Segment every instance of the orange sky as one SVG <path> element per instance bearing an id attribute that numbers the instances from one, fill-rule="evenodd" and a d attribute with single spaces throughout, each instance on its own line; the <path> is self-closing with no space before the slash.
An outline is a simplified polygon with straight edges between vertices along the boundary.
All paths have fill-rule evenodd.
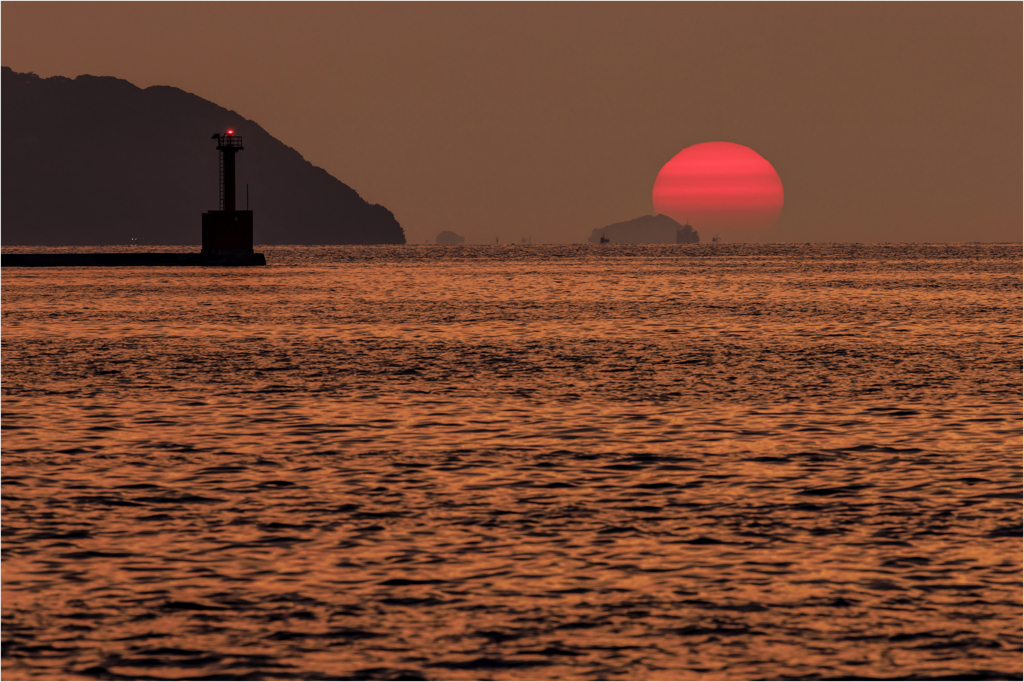
<path id="1" fill-rule="evenodd" d="M 564 4 L 22 3 L 4 2 L 2 10 L 1 64 L 45 76 L 111 75 L 139 85 L 174 85 L 241 113 L 374 202 L 393 210 L 411 242 L 421 242 L 448 228 L 480 243 L 531 236 L 537 242 L 583 242 L 595 228 L 650 213 L 653 181 L 664 163 L 686 146 L 718 139 L 754 148 L 777 169 L 785 188 L 785 206 L 770 241 L 1021 241 L 1022 220 L 1022 19 L 1021 3 Z"/>

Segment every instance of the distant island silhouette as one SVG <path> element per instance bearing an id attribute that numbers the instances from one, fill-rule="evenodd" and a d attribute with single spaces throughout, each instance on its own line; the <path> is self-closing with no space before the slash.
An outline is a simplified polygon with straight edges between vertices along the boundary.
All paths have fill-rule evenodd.
<path id="1" fill-rule="evenodd" d="M 246 158 L 238 173 L 238 207 L 256 209 L 254 240 L 261 244 L 404 244 L 405 232 L 388 208 L 366 202 L 353 190 L 241 115 L 175 87 L 155 86 L 143 89 L 118 78 L 83 75 L 73 79 L 57 76 L 45 79 L 3 67 L 2 168 L 4 172 L 2 214 L 4 245 L 198 244 L 201 239 L 200 214 L 218 206 L 217 186 L 218 156 L 209 147 L 210 132 L 232 128 L 247 139 Z"/>
<path id="2" fill-rule="evenodd" d="M 699 233 L 688 224 L 682 225 L 669 216 L 660 214 L 656 215 L 647 215 L 631 220 L 612 224 L 602 228 L 596 228 L 588 239 L 590 243 L 634 244 L 699 243 Z"/>
<path id="3" fill-rule="evenodd" d="M 459 235 L 451 231 L 443 231 L 436 237 L 436 244 L 451 245 L 461 244 L 465 242 L 465 237 Z"/>

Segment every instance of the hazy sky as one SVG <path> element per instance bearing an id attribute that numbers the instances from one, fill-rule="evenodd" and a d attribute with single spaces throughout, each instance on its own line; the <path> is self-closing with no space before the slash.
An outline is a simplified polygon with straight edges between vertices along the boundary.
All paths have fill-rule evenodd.
<path id="1" fill-rule="evenodd" d="M 44 76 L 109 75 L 139 85 L 173 85 L 239 112 L 374 202 L 391 208 L 414 244 L 449 228 L 478 243 L 532 236 L 534 242 L 583 242 L 596 227 L 652 213 L 651 190 L 660 167 L 685 146 L 718 139 L 750 146 L 775 165 L 785 187 L 785 206 L 770 241 L 1020 241 L 1022 232 L 1022 53 L 1022 3 L 691 3 L 447 4 L 255 3 L 2 3 L 2 65 Z"/>

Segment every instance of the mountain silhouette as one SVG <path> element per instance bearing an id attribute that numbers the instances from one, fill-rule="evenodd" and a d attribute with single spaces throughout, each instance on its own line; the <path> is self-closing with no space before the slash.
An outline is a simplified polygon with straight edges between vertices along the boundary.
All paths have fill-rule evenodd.
<path id="1" fill-rule="evenodd" d="M 627 244 L 666 243 L 699 243 L 699 233 L 688 224 L 682 225 L 669 216 L 660 214 L 642 216 L 638 218 L 594 229 L 588 241 L 592 243 L 601 243 L 602 237 L 610 243 Z"/>
<path id="2" fill-rule="evenodd" d="M 382 206 L 368 203 L 353 190 L 241 115 L 174 87 L 156 86 L 142 89 L 118 78 L 83 75 L 73 79 L 56 76 L 47 79 L 2 68 L 3 244 L 67 245 L 142 244 L 198 244 L 201 240 L 201 213 L 219 208 L 218 153 L 211 134 L 232 129 L 245 140 L 237 162 L 238 209 L 245 209 L 248 184 L 249 205 L 254 211 L 254 242 L 261 244 L 405 244 L 404 231 L 391 212 Z"/>
<path id="3" fill-rule="evenodd" d="M 445 231 L 440 232 L 436 238 L 436 244 L 453 245 L 461 244 L 465 242 L 465 238 L 451 231 Z"/>

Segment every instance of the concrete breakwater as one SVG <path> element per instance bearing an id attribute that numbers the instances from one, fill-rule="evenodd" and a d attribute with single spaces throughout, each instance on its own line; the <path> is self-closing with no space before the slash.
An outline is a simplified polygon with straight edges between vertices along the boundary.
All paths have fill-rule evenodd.
<path id="1" fill-rule="evenodd" d="M 187 266 L 263 266 L 267 263 L 263 253 L 224 253 L 220 254 L 200 253 L 169 253 L 151 252 L 149 253 L 21 253 L 0 255 L 0 266 L 5 267 L 148 267 Z"/>

